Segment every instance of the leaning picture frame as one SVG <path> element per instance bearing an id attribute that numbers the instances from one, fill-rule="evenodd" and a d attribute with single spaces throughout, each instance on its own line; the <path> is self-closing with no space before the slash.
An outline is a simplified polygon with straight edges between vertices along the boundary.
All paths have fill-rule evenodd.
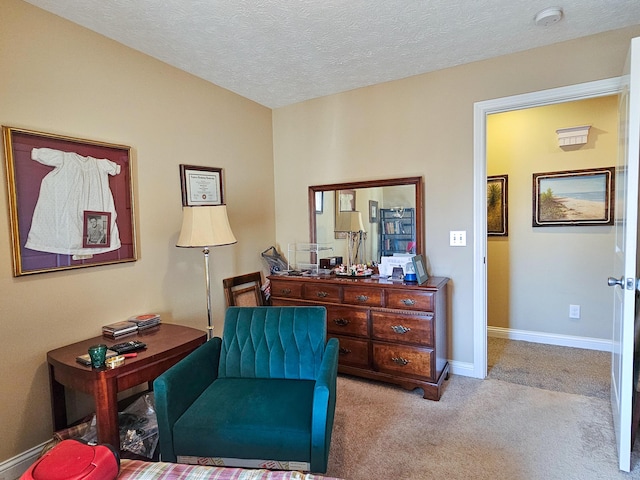
<path id="1" fill-rule="evenodd" d="M 412 261 L 417 280 L 418 285 L 425 283 L 428 280 L 429 276 L 428 276 L 425 257 L 422 255 L 415 255 L 412 257 Z"/>
<path id="2" fill-rule="evenodd" d="M 564 226 L 605 226 L 614 224 L 615 167 L 605 167 L 579 170 L 539 173 L 533 173 L 533 192 L 532 227 Z"/>
<path id="3" fill-rule="evenodd" d="M 224 200 L 222 168 L 187 165 L 181 164 L 179 166 L 181 182 L 182 206 L 207 206 L 224 205 Z"/>
<path id="4" fill-rule="evenodd" d="M 18 128 L 2 126 L 3 134 L 8 192 L 14 275 L 18 276 L 133 261 L 137 260 L 131 154 L 129 146 L 108 143 Z M 90 217 L 97 217 L 103 228 L 105 236 L 98 239 L 99 243 L 87 244 Z"/>

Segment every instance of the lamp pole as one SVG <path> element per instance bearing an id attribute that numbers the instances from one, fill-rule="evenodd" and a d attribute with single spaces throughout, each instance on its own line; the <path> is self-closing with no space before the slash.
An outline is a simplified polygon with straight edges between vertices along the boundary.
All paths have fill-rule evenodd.
<path id="1" fill-rule="evenodd" d="M 207 309 L 207 326 L 208 338 L 209 340 L 213 338 L 213 332 L 214 328 L 212 322 L 212 312 L 211 305 L 210 286 L 209 263 L 209 248 L 205 246 L 203 250 L 205 265 L 205 279 L 206 287 Z"/>

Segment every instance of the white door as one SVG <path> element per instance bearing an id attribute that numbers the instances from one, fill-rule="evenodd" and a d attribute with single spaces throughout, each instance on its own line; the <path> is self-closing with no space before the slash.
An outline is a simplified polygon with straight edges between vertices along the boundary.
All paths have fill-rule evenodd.
<path id="1" fill-rule="evenodd" d="M 619 458 L 619 469 L 625 471 L 630 471 L 632 419 L 634 388 L 634 328 L 636 313 L 637 261 L 640 257 L 637 252 L 638 214 L 638 173 L 640 157 L 640 37 L 632 40 L 626 66 L 623 73 L 620 100 L 619 152 L 616 173 L 616 197 L 615 201 L 616 229 L 616 239 L 613 276 L 609 278 L 609 285 L 614 286 L 614 308 L 611 400 Z"/>

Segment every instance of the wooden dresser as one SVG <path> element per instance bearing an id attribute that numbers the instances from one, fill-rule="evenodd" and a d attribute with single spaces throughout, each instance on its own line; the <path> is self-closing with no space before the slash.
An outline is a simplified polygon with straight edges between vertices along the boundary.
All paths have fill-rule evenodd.
<path id="1" fill-rule="evenodd" d="M 442 393 L 442 385 L 449 375 L 449 365 L 447 359 L 447 286 L 449 279 L 445 277 L 432 277 L 423 285 L 398 283 L 380 279 L 362 278 L 358 279 L 330 276 L 307 277 L 293 276 L 270 276 L 272 305 L 277 306 L 300 305 L 324 305 L 327 309 L 327 326 L 328 336 L 338 338 L 340 345 L 339 372 L 396 384 L 408 389 L 422 388 L 426 399 L 439 400 Z"/>

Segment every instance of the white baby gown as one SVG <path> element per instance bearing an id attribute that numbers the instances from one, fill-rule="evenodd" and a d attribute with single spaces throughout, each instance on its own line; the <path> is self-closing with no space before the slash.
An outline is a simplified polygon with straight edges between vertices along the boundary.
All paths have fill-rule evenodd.
<path id="1" fill-rule="evenodd" d="M 38 199 L 35 208 L 30 229 L 25 247 L 34 250 L 59 254 L 78 255 L 88 255 L 102 253 L 119 249 L 121 245 L 116 219 L 115 206 L 109 184 L 108 175 L 114 176 L 120 173 L 120 165 L 109 160 L 82 156 L 72 152 L 67 152 L 46 148 L 32 148 L 31 158 L 42 164 L 54 167 L 42 180 Z M 95 248 L 83 248 L 84 211 L 111 212 L 109 246 Z"/>

